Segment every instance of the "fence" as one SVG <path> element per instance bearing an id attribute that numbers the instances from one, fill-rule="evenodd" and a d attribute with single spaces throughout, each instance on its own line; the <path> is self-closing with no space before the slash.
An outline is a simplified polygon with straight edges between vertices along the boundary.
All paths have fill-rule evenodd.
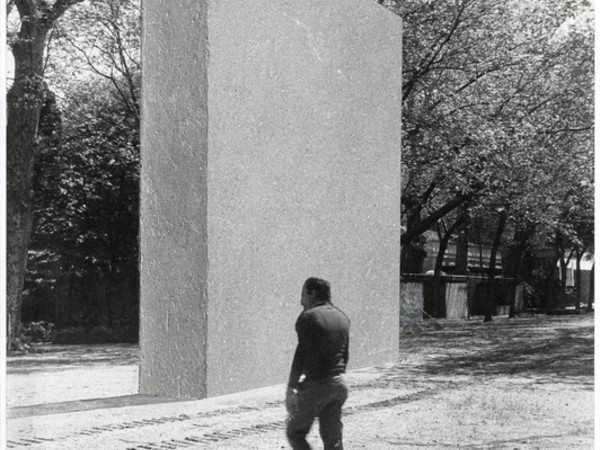
<path id="1" fill-rule="evenodd" d="M 454 276 L 443 276 L 438 278 L 428 275 L 402 275 L 401 287 L 400 317 L 410 317 L 422 320 L 423 316 L 430 316 L 435 318 L 466 319 L 472 316 L 484 314 L 486 301 L 487 279 L 482 277 Z M 523 286 L 518 284 L 513 294 L 513 279 L 503 278 L 496 278 L 492 281 L 490 301 L 495 305 L 495 315 L 507 315 L 514 298 L 515 312 L 518 313 L 524 310 Z"/>

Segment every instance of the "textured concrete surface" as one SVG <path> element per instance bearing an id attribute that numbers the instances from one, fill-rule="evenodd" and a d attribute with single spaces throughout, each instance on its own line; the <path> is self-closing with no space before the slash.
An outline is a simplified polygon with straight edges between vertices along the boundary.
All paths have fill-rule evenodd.
<path id="1" fill-rule="evenodd" d="M 207 56 L 206 3 L 192 0 L 154 1 L 143 1 L 143 39 L 142 43 L 144 72 L 142 90 L 140 242 L 141 311 L 140 316 L 140 339 L 143 343 L 140 362 L 140 393 L 195 397 L 206 396 L 207 297 L 208 245 L 206 213 L 208 197 L 206 181 L 207 175 Z"/>
<path id="2" fill-rule="evenodd" d="M 401 19 L 375 3 L 353 0 L 343 6 L 322 0 L 299 2 L 178 1 L 170 3 L 149 0 L 144 3 L 144 100 L 143 104 L 141 270 L 142 297 L 140 382 L 141 393 L 187 397 L 213 396 L 273 384 L 286 377 L 295 344 L 294 322 L 299 311 L 300 289 L 307 276 L 319 276 L 331 281 L 333 300 L 351 317 L 351 369 L 392 361 L 397 351 L 399 280 L 401 100 Z"/>
<path id="3" fill-rule="evenodd" d="M 342 7 L 329 1 L 262 1 L 251 2 L 219 1 L 209 3 L 209 160 L 208 183 L 209 296 L 208 309 L 208 394 L 216 395 L 278 382 L 288 370 L 295 345 L 294 322 L 299 311 L 300 289 L 307 276 L 321 276 L 331 281 L 333 300 L 351 317 L 351 367 L 363 367 L 393 360 L 397 350 L 399 273 L 401 84 L 399 77 L 391 83 L 382 83 L 389 73 L 401 74 L 401 20 L 374 2 L 353 0 Z"/>

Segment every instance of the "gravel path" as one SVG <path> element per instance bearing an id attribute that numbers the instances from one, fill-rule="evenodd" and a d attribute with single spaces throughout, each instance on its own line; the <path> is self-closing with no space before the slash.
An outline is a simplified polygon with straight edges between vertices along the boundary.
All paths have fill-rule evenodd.
<path id="1" fill-rule="evenodd" d="M 592 449 L 594 429 L 594 316 L 572 316 L 554 317 L 536 316 L 511 320 L 500 318 L 491 323 L 442 321 L 443 330 L 415 336 L 401 334 L 399 360 L 393 364 L 348 373 L 351 394 L 344 411 L 345 449 L 561 449 Z M 9 359 L 7 381 L 9 410 L 7 449 L 114 449 L 137 450 L 182 449 L 271 449 L 288 448 L 284 435 L 283 385 L 200 401 L 175 401 L 135 395 L 137 380 L 137 349 L 131 346 L 103 347 L 52 347 L 39 348 L 41 353 Z M 315 448 L 322 448 L 315 427 L 309 436 Z"/>

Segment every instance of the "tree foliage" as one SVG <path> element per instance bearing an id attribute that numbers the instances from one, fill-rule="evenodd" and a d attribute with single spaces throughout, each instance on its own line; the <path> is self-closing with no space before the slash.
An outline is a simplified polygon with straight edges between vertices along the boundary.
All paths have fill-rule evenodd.
<path id="1" fill-rule="evenodd" d="M 141 22 L 141 8 L 139 0 L 88 0 L 70 9 L 54 29 L 52 39 L 49 45 L 49 51 L 52 56 L 47 65 L 46 74 L 54 86 L 66 96 L 70 90 L 70 83 L 79 83 L 83 80 L 102 80 L 106 82 L 106 87 L 114 91 L 131 117 L 135 118 L 139 127 L 140 108 L 139 104 L 141 67 L 140 56 Z M 71 77 L 63 77 L 66 70 Z"/>
<path id="2" fill-rule="evenodd" d="M 592 123 L 593 69 L 593 30 L 589 3 L 584 1 L 549 0 L 542 2 L 526 2 L 485 0 L 411 0 L 400 2 L 387 2 L 393 10 L 404 17 L 403 118 L 403 164 L 408 175 L 401 200 L 406 230 L 402 237 L 403 261 L 411 260 L 420 235 L 459 207 L 473 216 L 502 213 L 507 215 L 507 230 L 536 228 L 539 237 L 543 232 L 551 239 L 558 229 L 576 239 L 575 227 L 590 230 L 593 177 Z M 493 242 L 493 233 L 488 234 L 489 243 Z"/>
<path id="3" fill-rule="evenodd" d="M 9 226 L 9 261 L 15 261 L 9 269 L 9 348 L 17 349 L 25 256 L 29 247 L 26 312 L 32 313 L 40 303 L 52 300 L 55 304 L 44 307 L 59 322 L 72 325 L 91 325 L 111 326 L 126 323 L 130 325 L 137 321 L 137 243 L 140 64 L 139 60 L 140 8 L 138 1 L 122 0 L 15 0 L 12 15 L 9 3 L 9 39 L 15 59 L 15 78 L 9 93 L 9 118 L 7 130 L 9 138 L 9 217 L 14 218 Z M 32 222 L 34 231 L 30 246 L 29 239 Z"/>
<path id="4" fill-rule="evenodd" d="M 50 298 L 55 302 L 51 312 L 38 307 L 38 314 L 45 312 L 46 316 L 32 316 L 31 320 L 51 319 L 56 322 L 58 330 L 78 326 L 88 328 L 101 326 L 114 330 L 128 328 L 130 336 L 137 334 L 138 272 L 139 144 L 137 120 L 122 101 L 120 96 L 104 79 L 81 83 L 76 89 L 71 89 L 61 116 L 61 140 L 59 146 L 44 145 L 36 170 L 37 180 L 34 227 L 30 253 L 29 274 L 34 278 L 36 273 L 43 273 L 44 287 L 29 280 L 30 293 L 25 304 L 32 306 Z"/>
<path id="5" fill-rule="evenodd" d="M 20 336 L 20 322 L 23 287 L 29 239 L 31 231 L 33 210 L 32 201 L 33 179 L 33 167 L 36 156 L 38 124 L 45 91 L 43 76 L 44 58 L 48 35 L 59 18 L 72 6 L 82 0 L 57 0 L 53 2 L 42 0 L 14 0 L 9 5 L 9 11 L 14 5 L 16 12 L 16 29 L 8 31 L 8 42 L 14 58 L 14 78 L 7 94 L 7 281 L 8 350 L 16 350 L 21 347 Z"/>

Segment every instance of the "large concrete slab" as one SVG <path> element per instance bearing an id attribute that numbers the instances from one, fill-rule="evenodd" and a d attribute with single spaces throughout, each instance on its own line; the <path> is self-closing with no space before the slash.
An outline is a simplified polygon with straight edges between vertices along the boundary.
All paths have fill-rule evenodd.
<path id="1" fill-rule="evenodd" d="M 351 369 L 395 360 L 398 348 L 399 288 L 401 84 L 401 20 L 374 2 L 351 0 L 342 6 L 324 1 L 291 2 L 187 1 L 166 2 L 144 1 L 144 87 L 142 145 L 142 284 L 140 389 L 143 394 L 199 397 L 216 395 L 284 382 L 295 346 L 294 322 L 300 310 L 300 289 L 307 276 L 319 276 L 331 281 L 333 300 L 351 317 Z"/>

